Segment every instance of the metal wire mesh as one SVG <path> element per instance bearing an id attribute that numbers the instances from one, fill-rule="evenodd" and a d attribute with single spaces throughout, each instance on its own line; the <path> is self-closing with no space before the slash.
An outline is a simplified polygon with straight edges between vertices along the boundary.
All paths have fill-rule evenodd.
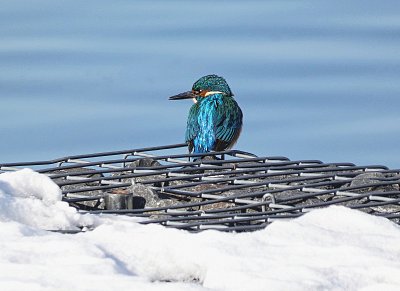
<path id="1" fill-rule="evenodd" d="M 194 231 L 213 229 L 224 231 L 250 231 L 264 228 L 274 220 L 298 217 L 312 209 L 326 207 L 330 205 L 342 205 L 376 215 L 385 217 L 400 224 L 400 170 L 391 170 L 381 165 L 357 166 L 351 163 L 326 163 L 316 160 L 302 160 L 292 161 L 285 157 L 259 157 L 247 152 L 233 150 L 203 154 L 186 154 L 186 144 L 178 144 L 164 146 L 72 156 L 45 161 L 0 164 L 0 172 L 13 171 L 27 167 L 49 176 L 62 190 L 64 200 L 82 212 L 119 214 L 142 217 L 141 224 L 159 223 L 165 226 Z"/>

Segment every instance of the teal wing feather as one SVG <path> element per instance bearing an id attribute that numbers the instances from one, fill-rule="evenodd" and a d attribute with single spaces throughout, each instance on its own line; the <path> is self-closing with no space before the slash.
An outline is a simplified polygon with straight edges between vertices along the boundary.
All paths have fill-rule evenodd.
<path id="1" fill-rule="evenodd" d="M 214 116 L 214 122 L 215 126 L 214 130 L 215 138 L 215 142 L 212 149 L 216 151 L 222 151 L 228 149 L 234 145 L 238 138 L 241 132 L 243 115 L 241 110 L 234 99 L 230 97 L 226 97 L 221 103 L 216 102 L 215 104 L 217 112 Z M 194 147 L 194 141 L 201 130 L 198 118 L 200 110 L 200 102 L 196 102 L 190 109 L 188 117 L 185 138 L 189 148 L 189 152 L 192 152 Z"/>
<path id="2" fill-rule="evenodd" d="M 233 146 L 237 140 L 241 132 L 243 115 L 241 110 L 234 99 L 230 98 L 224 101 L 224 106 L 220 106 L 217 108 L 218 112 L 218 117 L 216 129 L 216 140 L 215 151 L 221 151 L 227 149 Z"/>

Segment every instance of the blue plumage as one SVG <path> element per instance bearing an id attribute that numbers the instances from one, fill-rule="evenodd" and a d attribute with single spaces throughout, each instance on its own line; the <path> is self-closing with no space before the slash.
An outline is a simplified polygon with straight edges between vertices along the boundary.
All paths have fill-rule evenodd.
<path id="1" fill-rule="evenodd" d="M 192 90 L 169 98 L 172 100 L 193 98 L 195 103 L 190 109 L 188 117 L 185 139 L 188 144 L 190 152 L 199 153 L 204 153 L 212 151 L 222 151 L 231 148 L 237 140 L 241 132 L 243 115 L 241 110 L 234 98 L 230 89 L 224 78 L 214 75 L 208 75 L 201 78 L 193 84 Z"/>

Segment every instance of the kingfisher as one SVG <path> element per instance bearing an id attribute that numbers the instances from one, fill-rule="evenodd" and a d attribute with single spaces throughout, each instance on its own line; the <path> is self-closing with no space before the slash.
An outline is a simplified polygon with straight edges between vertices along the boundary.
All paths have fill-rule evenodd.
<path id="1" fill-rule="evenodd" d="M 192 90 L 170 97 L 169 100 L 192 99 L 194 103 L 190 109 L 188 116 L 185 138 L 190 153 L 206 153 L 212 151 L 223 151 L 232 147 L 236 142 L 241 132 L 243 116 L 242 111 L 234 98 L 230 88 L 225 79 L 217 74 L 207 75 L 202 77 L 193 84 Z"/>

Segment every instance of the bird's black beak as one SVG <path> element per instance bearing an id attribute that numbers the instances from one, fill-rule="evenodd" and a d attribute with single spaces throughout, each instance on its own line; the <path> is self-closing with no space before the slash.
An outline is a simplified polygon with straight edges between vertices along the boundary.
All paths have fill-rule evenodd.
<path id="1" fill-rule="evenodd" d="M 192 91 L 188 91 L 177 95 L 169 97 L 169 100 L 173 100 L 190 99 L 195 98 L 197 97 Z"/>

